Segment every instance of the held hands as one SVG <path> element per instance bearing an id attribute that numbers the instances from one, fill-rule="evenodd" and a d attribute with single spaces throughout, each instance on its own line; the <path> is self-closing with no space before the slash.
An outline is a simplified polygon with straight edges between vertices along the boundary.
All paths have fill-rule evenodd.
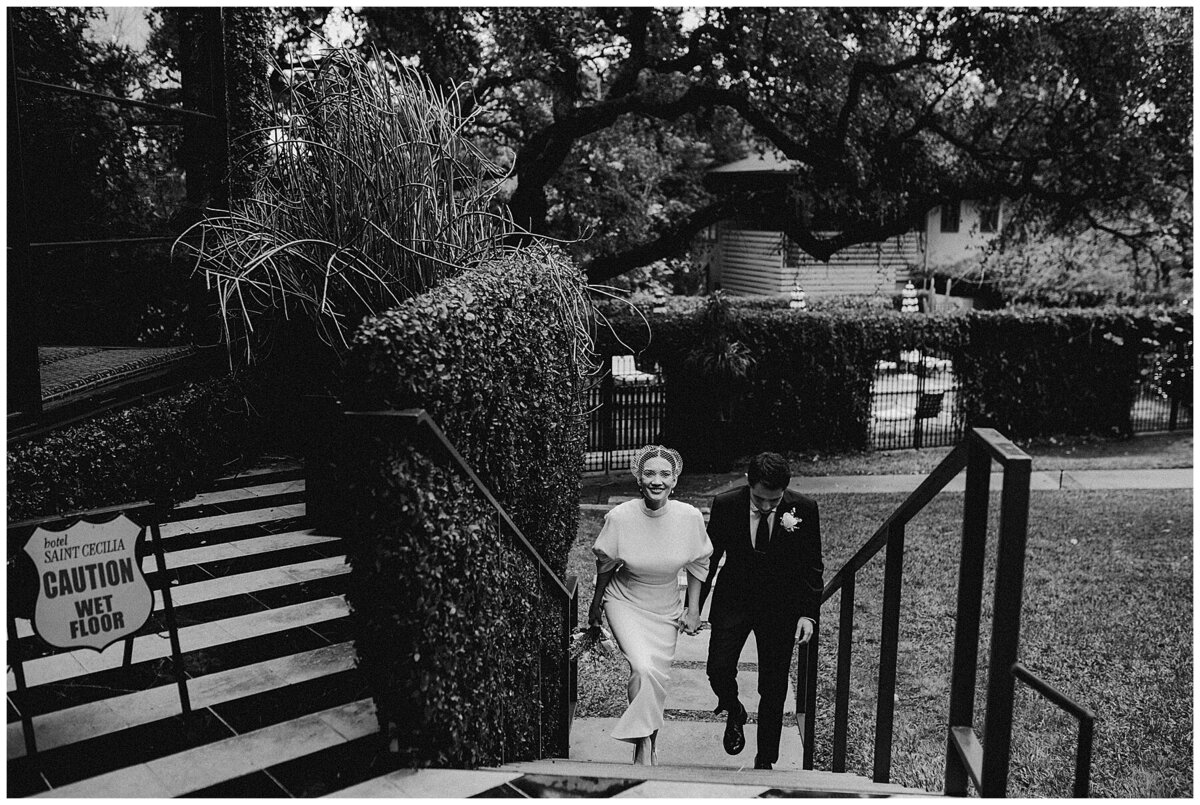
<path id="1" fill-rule="evenodd" d="M 697 635 L 701 629 L 700 615 L 698 611 L 685 610 L 682 618 L 677 621 L 677 628 L 685 633 L 689 635 Z"/>

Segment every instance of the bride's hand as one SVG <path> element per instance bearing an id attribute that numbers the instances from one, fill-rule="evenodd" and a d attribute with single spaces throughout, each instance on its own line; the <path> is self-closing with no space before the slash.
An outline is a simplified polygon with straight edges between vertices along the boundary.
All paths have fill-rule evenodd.
<path id="1" fill-rule="evenodd" d="M 693 612 L 685 610 L 683 617 L 679 620 L 679 628 L 689 635 L 697 635 L 700 629 L 700 616 L 698 612 Z"/>

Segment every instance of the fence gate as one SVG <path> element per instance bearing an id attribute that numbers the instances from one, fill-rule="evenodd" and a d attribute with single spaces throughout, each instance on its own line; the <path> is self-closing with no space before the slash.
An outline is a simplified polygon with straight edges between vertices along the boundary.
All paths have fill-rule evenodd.
<path id="1" fill-rule="evenodd" d="M 900 351 L 893 360 L 878 361 L 872 389 L 870 444 L 876 450 L 946 446 L 957 444 L 964 435 L 964 421 L 958 382 L 949 356 L 926 350 L 913 349 Z"/>
<path id="2" fill-rule="evenodd" d="M 588 413 L 588 439 L 584 472 L 606 472 L 625 469 L 636 450 L 644 445 L 659 442 L 662 421 L 665 410 L 665 388 L 660 371 L 648 372 L 636 370 L 633 356 L 619 356 L 613 358 L 586 392 L 586 409 Z"/>

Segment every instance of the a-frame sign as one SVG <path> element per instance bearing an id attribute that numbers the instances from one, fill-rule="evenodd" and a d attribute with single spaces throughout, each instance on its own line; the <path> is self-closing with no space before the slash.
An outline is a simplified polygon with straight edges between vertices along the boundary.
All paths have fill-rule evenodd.
<path id="1" fill-rule="evenodd" d="M 141 502 L 25 521 L 8 526 L 9 599 L 8 604 L 8 659 L 14 673 L 28 756 L 37 753 L 32 714 L 29 710 L 24 669 L 25 655 L 16 624 L 17 616 L 29 617 L 36 637 L 55 648 L 104 650 L 117 641 L 125 639 L 124 664 L 131 665 L 135 635 L 146 624 L 154 608 L 155 596 L 141 566 L 147 551 L 152 551 L 156 562 L 156 584 L 167 623 L 176 680 L 183 714 L 191 712 L 185 673 L 161 540 L 159 509 L 152 504 Z"/>

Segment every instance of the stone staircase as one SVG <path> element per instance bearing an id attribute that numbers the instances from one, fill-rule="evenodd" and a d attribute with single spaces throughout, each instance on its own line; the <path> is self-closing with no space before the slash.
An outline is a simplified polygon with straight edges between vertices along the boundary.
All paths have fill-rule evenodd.
<path id="1" fill-rule="evenodd" d="M 374 706 L 355 667 L 345 592 L 349 572 L 340 539 L 316 533 L 305 525 L 304 486 L 298 466 L 266 467 L 218 482 L 213 489 L 177 507 L 162 527 L 163 543 L 193 712 L 182 716 L 164 618 L 157 600 L 154 614 L 135 639 L 131 666 L 123 666 L 124 640 L 99 653 L 87 649 L 55 653 L 34 638 L 28 621 L 18 620 L 17 631 L 26 655 L 26 695 L 17 694 L 11 665 L 8 674 L 7 792 L 9 796 L 47 795 L 56 797 L 315 796 L 386 772 L 386 757 L 376 757 Z M 26 707 L 34 716 L 38 755 L 27 758 L 19 716 Z M 148 556 L 144 568 L 153 582 L 154 559 Z"/>
<path id="2" fill-rule="evenodd" d="M 297 466 L 276 464 L 220 480 L 213 489 L 177 507 L 161 529 L 193 712 L 181 716 L 165 621 L 159 606 L 135 639 L 131 665 L 123 665 L 124 641 L 99 653 L 89 650 L 57 652 L 34 639 L 29 621 L 17 620 L 28 689 L 19 695 L 11 666 L 8 673 L 7 796 L 94 797 L 350 797 L 757 796 L 928 795 L 896 786 L 879 786 L 854 775 L 800 770 L 801 745 L 794 718 L 786 719 L 780 762 L 771 772 L 753 771 L 756 658 L 752 639 L 743 655 L 740 677 L 744 703 L 752 714 L 744 753 L 732 758 L 721 750 L 722 723 L 707 716 L 712 704 L 703 668 L 709 633 L 681 638 L 667 703 L 669 721 L 659 736 L 659 767 L 632 767 L 627 745 L 607 737 L 616 719 L 576 719 L 572 733 L 571 759 L 514 764 L 495 769 L 399 769 L 379 744 L 373 702 L 356 668 L 345 592 L 349 571 L 341 541 L 306 526 L 302 473 Z M 20 719 L 25 709 L 32 713 L 39 752 L 27 757 Z M 154 559 L 148 556 L 144 569 L 153 581 Z"/>

